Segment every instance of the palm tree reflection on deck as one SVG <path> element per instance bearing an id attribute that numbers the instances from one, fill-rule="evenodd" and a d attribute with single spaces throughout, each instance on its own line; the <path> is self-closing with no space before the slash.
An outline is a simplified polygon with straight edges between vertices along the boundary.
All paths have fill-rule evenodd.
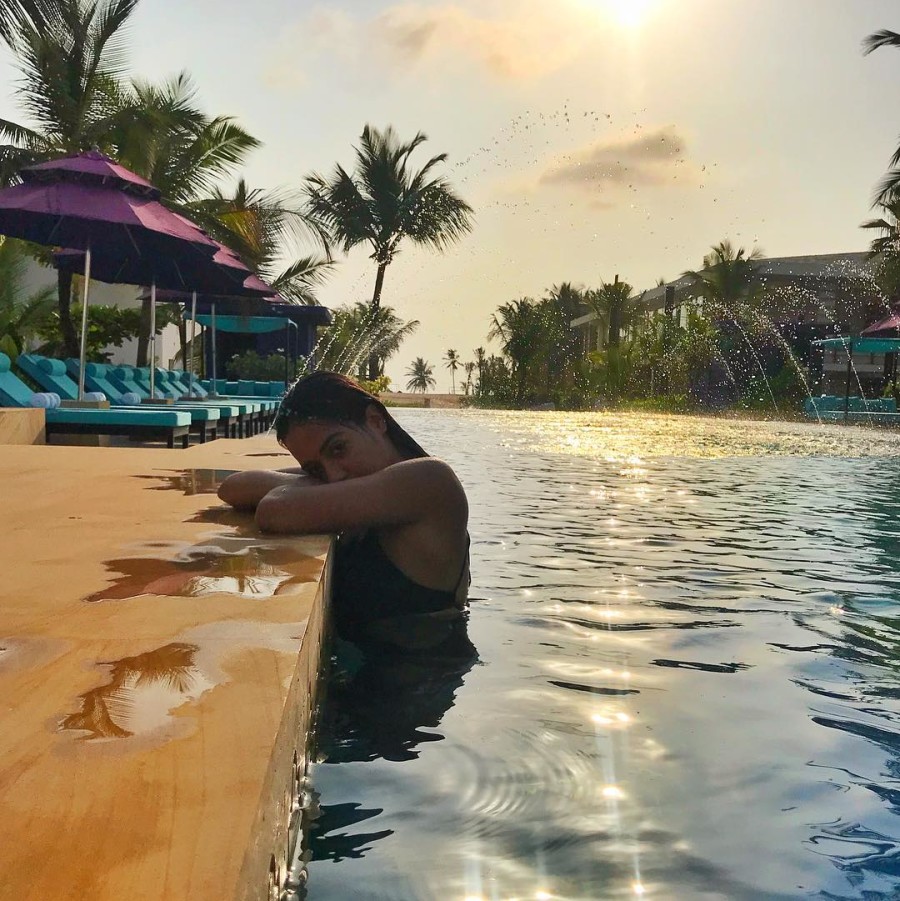
<path id="1" fill-rule="evenodd" d="M 301 556 L 289 542 L 258 544 L 256 539 L 222 538 L 217 541 L 179 551 L 173 559 L 164 559 L 162 554 L 153 557 L 137 556 L 105 562 L 108 570 L 120 574 L 113 583 L 85 598 L 89 602 L 130 599 L 144 595 L 197 598 L 223 593 L 255 600 L 273 597 L 286 592 L 290 587 L 317 581 L 322 562 L 316 557 Z"/>
<path id="2" fill-rule="evenodd" d="M 110 678 L 107 683 L 81 695 L 81 710 L 65 717 L 60 724 L 60 730 L 85 732 L 81 740 L 125 738 L 157 728 L 165 723 L 171 710 L 205 691 L 211 684 L 196 667 L 194 659 L 199 646 L 183 643 L 171 643 L 149 652 L 111 662 L 103 662 L 98 665 L 110 667 Z"/>

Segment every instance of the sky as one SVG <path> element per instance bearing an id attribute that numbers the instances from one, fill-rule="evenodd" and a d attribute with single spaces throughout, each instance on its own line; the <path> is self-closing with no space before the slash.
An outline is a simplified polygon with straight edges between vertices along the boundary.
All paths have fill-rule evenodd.
<path id="1" fill-rule="evenodd" d="M 429 137 L 412 162 L 445 152 L 450 157 L 441 171 L 475 211 L 472 233 L 442 254 L 405 245 L 387 271 L 382 302 L 420 326 L 386 367 L 395 390 L 405 386 L 410 361 L 421 356 L 433 366 L 439 392 L 449 390 L 451 377 L 443 358 L 452 347 L 465 362 L 479 345 L 497 351 L 487 339 L 491 317 L 499 305 L 523 297 L 540 298 L 562 281 L 593 288 L 617 275 L 640 290 L 699 266 L 709 247 L 722 239 L 775 256 L 864 250 L 873 192 L 900 140 L 900 52 L 889 47 L 863 57 L 862 39 L 880 28 L 900 31 L 900 5 L 891 0 L 468 0 L 426 2 L 238 0 L 141 0 L 129 35 L 131 70 L 154 81 L 188 70 L 206 112 L 233 116 L 262 142 L 241 171 L 252 186 L 298 188 L 308 173 L 353 165 L 353 148 L 365 124 L 394 127 L 404 140 L 421 131 Z M 319 298 L 331 308 L 371 298 L 376 269 L 362 246 L 343 258 Z M 13 61 L 5 50 L 0 52 L 0 116 L 18 121 Z"/>

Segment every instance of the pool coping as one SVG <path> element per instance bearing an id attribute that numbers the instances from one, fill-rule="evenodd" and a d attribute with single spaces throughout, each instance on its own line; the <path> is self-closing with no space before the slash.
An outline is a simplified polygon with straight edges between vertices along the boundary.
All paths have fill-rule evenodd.
<path id="1" fill-rule="evenodd" d="M 298 800 L 308 761 L 316 687 L 327 616 L 330 540 L 326 535 L 280 540 L 277 564 L 292 576 L 263 598 L 240 596 L 218 588 L 203 595 L 168 593 L 184 573 L 167 559 L 213 547 L 228 576 L 230 542 L 239 542 L 241 554 L 271 547 L 273 540 L 221 505 L 213 493 L 190 493 L 170 484 L 179 472 L 288 466 L 272 436 L 238 440 L 222 439 L 185 450 L 112 447 L 0 446 L 0 487 L 4 527 L 0 556 L 5 585 L 0 590 L 0 697 L 7 699 L 0 723 L 0 843 L 0 899 L 179 899 L 262 901 L 281 889 L 299 826 Z M 114 568 L 149 555 L 165 558 L 169 572 L 139 595 L 88 600 L 128 579 Z M 187 656 L 191 666 L 156 674 L 149 663 L 154 652 L 168 648 Z"/>

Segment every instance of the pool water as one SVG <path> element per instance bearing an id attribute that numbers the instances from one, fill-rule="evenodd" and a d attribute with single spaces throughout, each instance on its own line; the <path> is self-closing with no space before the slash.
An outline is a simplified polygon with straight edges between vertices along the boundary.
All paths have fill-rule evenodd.
<path id="1" fill-rule="evenodd" d="M 630 415 L 401 410 L 396 417 L 427 449 L 453 464 L 471 499 L 472 579 L 469 635 L 480 653 L 475 663 L 366 672 L 348 691 L 334 686 L 321 714 L 319 761 L 312 770 L 313 818 L 298 856 L 307 862 L 310 900 L 423 899 L 888 899 L 900 896 L 900 434 L 827 426 Z"/>

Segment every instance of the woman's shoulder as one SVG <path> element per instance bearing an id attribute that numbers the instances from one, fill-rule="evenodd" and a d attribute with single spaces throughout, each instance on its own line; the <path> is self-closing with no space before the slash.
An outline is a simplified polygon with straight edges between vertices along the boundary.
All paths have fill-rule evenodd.
<path id="1" fill-rule="evenodd" d="M 464 496 L 464 491 L 461 483 L 450 465 L 444 461 L 434 457 L 422 457 L 396 463 L 382 471 L 384 476 L 389 479 L 404 483 L 411 488 L 420 487 L 432 490 L 440 490 L 455 494 L 460 494 Z"/>

